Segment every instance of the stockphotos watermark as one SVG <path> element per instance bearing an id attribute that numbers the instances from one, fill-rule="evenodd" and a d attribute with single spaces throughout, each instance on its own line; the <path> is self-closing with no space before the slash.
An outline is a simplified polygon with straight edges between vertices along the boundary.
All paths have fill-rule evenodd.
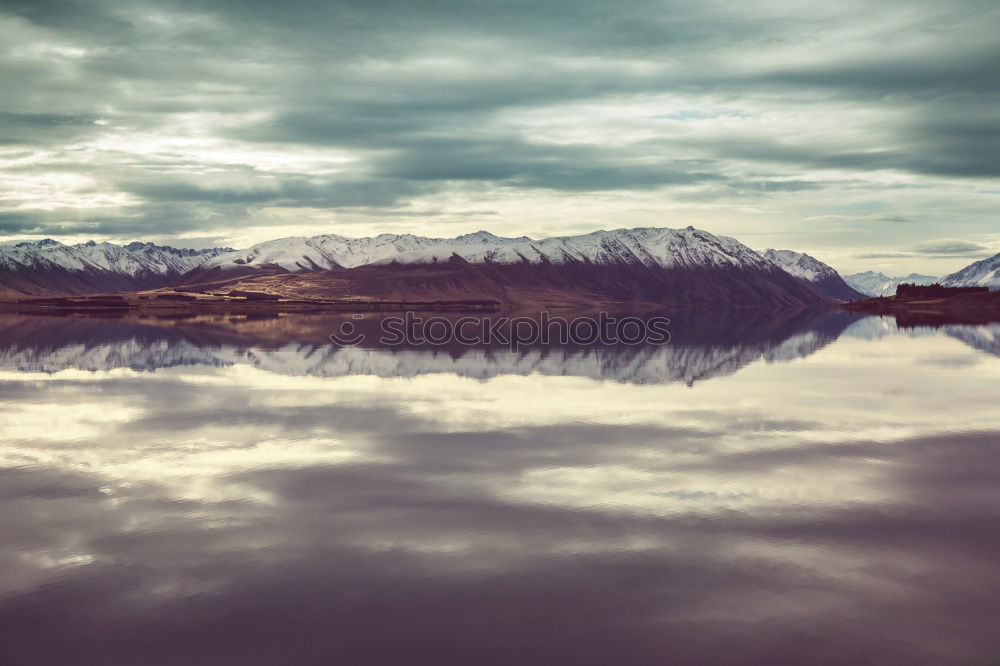
<path id="1" fill-rule="evenodd" d="M 570 319 L 541 312 L 538 317 L 514 317 L 466 316 L 455 319 L 442 316 L 421 317 L 409 310 L 402 316 L 380 317 L 377 343 L 387 346 L 418 345 L 444 346 L 455 345 L 503 345 L 515 351 L 524 346 L 553 344 L 582 346 L 597 345 L 664 345 L 670 342 L 669 319 L 657 316 L 644 318 L 634 316 L 616 317 L 603 311 L 595 316 L 583 316 Z M 365 333 L 355 321 L 345 320 L 329 337 L 335 344 L 346 347 L 358 346 L 371 341 L 372 332 Z M 353 320 L 364 320 L 365 314 L 354 314 Z"/>

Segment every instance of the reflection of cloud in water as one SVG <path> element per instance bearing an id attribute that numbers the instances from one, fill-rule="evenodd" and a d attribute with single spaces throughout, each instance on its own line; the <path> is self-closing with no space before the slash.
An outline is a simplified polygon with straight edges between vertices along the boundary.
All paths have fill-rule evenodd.
<path id="1" fill-rule="evenodd" d="M 556 664 L 975 664 L 1000 650 L 993 619 L 1000 611 L 1000 541 L 993 528 L 1000 516 L 1000 418 L 994 407 L 1000 368 L 992 359 L 964 368 L 925 362 L 936 357 L 980 357 L 943 331 L 928 336 L 838 341 L 806 356 L 812 331 L 783 337 L 767 353 L 796 363 L 756 363 L 696 385 L 598 381 L 574 367 L 559 373 L 496 373 L 480 382 L 473 364 L 490 362 L 485 351 L 457 359 L 471 366 L 468 373 L 391 376 L 395 368 L 420 367 L 422 352 L 410 349 L 383 374 L 299 372 L 329 362 L 303 353 L 306 344 L 245 349 L 222 364 L 201 365 L 192 352 L 226 353 L 226 345 L 190 345 L 179 352 L 192 363 L 128 370 L 132 352 L 92 357 L 118 366 L 80 371 L 41 364 L 30 373 L 4 372 L 0 461 L 0 627 L 0 662 L 134 664 Z M 32 360 L 49 362 L 54 346 Z"/>

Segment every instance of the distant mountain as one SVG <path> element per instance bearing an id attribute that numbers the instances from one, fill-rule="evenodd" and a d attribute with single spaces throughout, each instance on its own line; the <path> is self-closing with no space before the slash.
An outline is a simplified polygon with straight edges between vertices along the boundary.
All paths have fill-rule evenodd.
<path id="1" fill-rule="evenodd" d="M 938 282 L 940 278 L 936 277 L 912 273 L 904 277 L 889 277 L 879 272 L 869 271 L 843 276 L 844 281 L 854 289 L 868 296 L 874 297 L 894 295 L 898 285 L 902 283 L 921 285 L 928 285 Z"/>
<path id="2" fill-rule="evenodd" d="M 958 287 L 984 286 L 994 290 L 1000 290 L 1000 253 L 992 257 L 976 262 L 957 272 L 950 274 L 941 280 L 941 284 L 945 286 Z"/>
<path id="3" fill-rule="evenodd" d="M 787 272 L 811 286 L 815 290 L 832 299 L 848 301 L 866 298 L 865 294 L 853 288 L 841 277 L 837 271 L 828 265 L 806 254 L 788 250 L 767 249 L 762 255 L 776 264 Z"/>
<path id="4" fill-rule="evenodd" d="M 0 295 L 12 296 L 46 294 L 81 294 L 154 288 L 170 284 L 202 263 L 222 253 L 232 252 L 231 248 L 216 248 L 204 250 L 179 249 L 150 243 L 134 242 L 123 246 L 109 243 L 90 242 L 69 246 L 52 239 L 0 244 Z"/>
<path id="5" fill-rule="evenodd" d="M 278 239 L 212 258 L 184 277 L 183 285 L 224 293 L 235 289 L 273 293 L 283 296 L 341 298 L 368 300 L 432 300 L 487 299 L 527 304 L 641 301 L 666 304 L 799 306 L 823 302 L 829 299 L 736 240 L 689 227 L 684 229 L 647 228 L 625 229 L 535 240 L 526 237 L 506 238 L 483 231 L 448 239 L 386 234 L 370 238 L 347 238 L 339 235 Z M 302 274 L 300 278 L 288 278 L 288 273 Z"/>

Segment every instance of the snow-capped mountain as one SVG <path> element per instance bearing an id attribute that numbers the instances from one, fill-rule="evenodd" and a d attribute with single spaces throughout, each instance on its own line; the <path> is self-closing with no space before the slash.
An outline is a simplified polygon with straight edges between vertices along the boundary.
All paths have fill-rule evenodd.
<path id="1" fill-rule="evenodd" d="M 809 255 L 795 251 L 768 249 L 762 255 L 795 277 L 809 284 L 818 291 L 831 298 L 841 300 L 855 300 L 865 298 L 865 295 L 848 285 L 835 269 Z"/>
<path id="2" fill-rule="evenodd" d="M 74 294 L 147 288 L 165 285 L 221 253 L 231 252 L 231 248 L 217 248 L 202 250 L 181 249 L 149 243 L 135 242 L 122 246 L 105 242 L 99 243 L 92 241 L 74 245 L 67 245 L 51 239 L 0 244 L 0 291 L 15 295 L 28 295 L 44 293 Z"/>
<path id="3" fill-rule="evenodd" d="M 241 270 L 250 267 L 276 266 L 294 272 L 390 263 L 415 264 L 444 262 L 456 255 L 471 263 L 515 264 L 524 262 L 561 264 L 572 261 L 599 264 L 627 263 L 665 268 L 726 266 L 764 268 L 768 263 L 759 254 L 735 240 L 689 227 L 685 229 L 648 228 L 599 231 L 584 235 L 547 238 L 536 240 L 526 237 L 508 238 L 481 231 L 449 239 L 387 234 L 364 238 L 349 238 L 337 235 L 287 238 L 263 242 L 245 250 L 219 256 L 205 263 L 203 269 Z"/>
<path id="4" fill-rule="evenodd" d="M 548 238 L 536 241 L 528 238 L 501 238 L 483 231 L 441 242 L 426 248 L 382 259 L 379 263 L 433 263 L 446 260 L 454 254 L 472 263 L 515 264 L 525 262 L 535 264 L 549 263 L 558 265 L 573 262 L 599 264 L 634 264 L 662 268 L 730 267 L 737 268 L 766 268 L 766 263 L 759 254 L 733 239 L 688 227 L 684 229 L 644 228 L 594 232 L 586 235 Z"/>
<path id="5" fill-rule="evenodd" d="M 889 277 L 879 272 L 869 271 L 844 276 L 844 281 L 854 289 L 871 297 L 890 296 L 895 294 L 897 286 L 902 283 L 921 285 L 935 284 L 941 278 L 913 273 L 903 277 Z"/>
<path id="6" fill-rule="evenodd" d="M 290 272 L 299 272 L 340 268 L 351 268 L 376 262 L 382 259 L 421 249 L 443 241 L 406 234 L 384 234 L 374 237 L 350 238 L 333 234 L 310 237 L 290 237 L 262 242 L 249 248 L 220 255 L 205 262 L 203 268 L 209 270 L 216 268 L 224 270 L 254 268 L 275 266 Z"/>
<path id="7" fill-rule="evenodd" d="M 386 234 L 370 238 L 348 238 L 337 235 L 279 239 L 213 258 L 183 278 L 187 287 L 210 291 L 234 289 L 265 292 L 295 298 L 326 298 L 398 301 L 489 299 L 507 303 L 526 304 L 642 301 L 668 304 L 801 306 L 825 301 L 829 298 L 785 272 L 769 260 L 734 239 L 689 227 L 682 229 L 651 228 L 623 229 L 536 240 L 527 237 L 505 238 L 483 231 L 448 239 Z M 275 279 L 275 273 L 302 273 L 302 279 Z"/>
<path id="8" fill-rule="evenodd" d="M 402 301 L 486 299 L 521 305 L 544 303 L 587 303 L 641 301 L 667 304 L 800 306 L 829 300 L 809 284 L 791 276 L 768 259 L 734 239 L 689 227 L 682 229 L 650 228 L 620 229 L 536 240 L 527 237 L 505 238 L 483 231 L 447 239 L 388 234 L 364 238 L 350 238 L 333 234 L 272 240 L 241 250 L 218 249 L 194 251 L 137 243 L 121 246 L 96 242 L 69 246 L 50 240 L 4 246 L 0 283 L 11 294 L 91 293 L 130 290 L 171 285 L 206 291 L 241 289 L 293 297 Z M 286 280 L 289 273 L 303 276 Z"/>
<path id="9" fill-rule="evenodd" d="M 1000 253 L 992 257 L 976 262 L 957 272 L 951 274 L 942 279 L 941 284 L 950 287 L 987 287 L 993 290 L 1000 290 Z"/>

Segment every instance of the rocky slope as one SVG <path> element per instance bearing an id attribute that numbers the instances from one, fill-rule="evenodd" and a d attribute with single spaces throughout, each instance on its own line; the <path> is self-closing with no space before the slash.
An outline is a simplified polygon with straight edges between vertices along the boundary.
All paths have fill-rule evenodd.
<path id="1" fill-rule="evenodd" d="M 994 256 L 972 264 L 961 270 L 947 276 L 941 280 L 941 285 L 952 287 L 963 287 L 984 286 L 994 290 L 1000 290 L 1000 253 Z"/>
<path id="2" fill-rule="evenodd" d="M 867 296 L 848 285 L 835 269 L 809 255 L 795 251 L 768 249 L 762 255 L 789 273 L 807 284 L 820 293 L 832 299 L 846 301 L 862 299 Z"/>

